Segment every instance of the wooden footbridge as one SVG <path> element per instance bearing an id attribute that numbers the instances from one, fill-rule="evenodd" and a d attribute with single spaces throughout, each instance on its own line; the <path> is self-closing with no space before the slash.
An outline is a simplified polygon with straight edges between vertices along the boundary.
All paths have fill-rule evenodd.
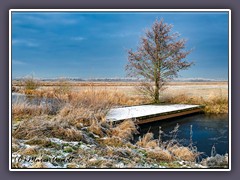
<path id="1" fill-rule="evenodd" d="M 116 122 L 120 122 L 127 119 L 132 119 L 137 124 L 141 124 L 155 121 L 164 120 L 176 117 L 178 117 L 186 115 L 195 113 L 200 112 L 203 110 L 203 106 L 197 105 L 174 104 L 173 104 L 171 105 L 146 105 L 134 106 L 115 108 L 111 109 L 108 113 L 106 117 L 108 121 Z"/>

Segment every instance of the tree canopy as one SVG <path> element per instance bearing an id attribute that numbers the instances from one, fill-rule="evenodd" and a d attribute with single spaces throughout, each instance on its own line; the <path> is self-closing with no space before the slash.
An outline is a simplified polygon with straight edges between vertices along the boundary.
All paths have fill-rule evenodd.
<path id="1" fill-rule="evenodd" d="M 171 33 L 172 28 L 173 26 L 166 23 L 165 24 L 162 18 L 161 21 L 157 20 L 153 23 L 152 28 L 147 30 L 145 34 L 141 39 L 140 44 L 134 52 L 131 48 L 128 52 L 128 63 L 126 67 L 127 72 L 129 77 L 135 77 L 143 80 L 143 83 L 140 89 L 141 91 L 152 98 L 154 102 L 159 103 L 160 101 L 159 96 L 159 92 L 163 86 L 165 82 L 169 81 L 178 76 L 178 71 L 189 68 L 193 63 L 188 61 L 184 59 L 190 54 L 191 50 L 186 50 L 186 39 L 179 39 L 180 35 L 177 33 Z M 151 84 L 154 83 L 154 85 Z"/>

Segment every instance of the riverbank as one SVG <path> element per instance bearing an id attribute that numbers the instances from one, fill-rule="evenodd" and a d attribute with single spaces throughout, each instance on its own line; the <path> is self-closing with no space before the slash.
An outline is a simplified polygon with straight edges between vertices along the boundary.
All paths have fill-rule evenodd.
<path id="1" fill-rule="evenodd" d="M 205 99 L 201 97 L 189 97 L 184 94 L 179 95 L 170 97 L 165 97 L 164 100 L 167 103 L 174 104 L 172 103 L 181 104 L 197 104 L 203 106 L 203 111 L 208 114 L 227 114 L 228 112 L 228 98 L 224 96 L 219 96 L 213 95 L 210 97 L 206 99 Z"/>
<path id="2" fill-rule="evenodd" d="M 171 154 L 166 150 L 163 151 L 159 148 L 146 148 L 130 145 L 114 147 L 110 145 L 106 146 L 100 146 L 97 144 L 85 143 L 81 141 L 66 141 L 56 138 L 48 138 L 44 139 L 36 138 L 29 140 L 19 140 L 13 139 L 12 167 L 15 168 L 156 168 L 160 169 L 173 168 L 228 168 L 228 155 L 223 156 L 217 155 L 205 159 L 200 162 L 194 161 L 189 153 L 189 150 L 183 147 L 181 149 L 173 147 L 172 152 L 176 154 L 173 160 Z"/>
<path id="3" fill-rule="evenodd" d="M 98 123 L 96 122 L 90 125 L 86 122 L 77 126 L 66 120 L 48 119 L 45 117 L 39 117 L 34 119 L 22 122 L 13 130 L 12 149 L 12 167 L 15 168 L 228 168 L 228 155 L 221 156 L 216 154 L 208 158 L 198 161 L 198 156 L 201 155 L 194 146 L 182 146 L 176 139 L 179 127 L 175 127 L 172 131 L 172 139 L 167 141 L 163 141 L 160 136 L 159 139 L 154 139 L 152 133 L 146 134 L 134 144 L 130 142 L 134 134 L 137 134 L 137 128 L 131 120 L 126 121 L 116 126 L 112 126 L 105 122 Z"/>

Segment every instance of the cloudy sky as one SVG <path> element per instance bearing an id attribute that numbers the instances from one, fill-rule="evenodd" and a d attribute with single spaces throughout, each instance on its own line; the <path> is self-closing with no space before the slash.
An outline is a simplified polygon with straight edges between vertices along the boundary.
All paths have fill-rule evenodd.
<path id="1" fill-rule="evenodd" d="M 143 36 L 146 29 L 151 27 L 156 18 L 164 18 L 165 22 L 174 26 L 171 32 L 179 32 L 182 38 L 187 38 L 187 49 L 194 49 L 187 59 L 194 62 L 196 64 L 188 70 L 180 72 L 180 78 L 206 78 L 224 80 L 228 79 L 228 12 L 12 12 L 12 74 L 13 78 L 22 77 L 30 75 L 41 78 L 75 77 L 86 78 L 107 78 L 126 77 L 125 66 L 127 63 L 127 49 L 135 49 L 139 43 L 140 37 Z"/>

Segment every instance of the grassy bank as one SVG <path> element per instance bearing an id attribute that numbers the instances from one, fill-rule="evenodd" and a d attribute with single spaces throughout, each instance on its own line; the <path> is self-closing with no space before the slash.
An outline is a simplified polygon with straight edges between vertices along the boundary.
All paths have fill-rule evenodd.
<path id="1" fill-rule="evenodd" d="M 194 147 L 190 145 L 186 147 L 176 141 L 177 127 L 172 131 L 172 139 L 164 142 L 159 138 L 153 140 L 153 134 L 149 133 L 135 143 L 130 143 L 133 136 L 138 133 L 138 127 L 134 124 L 132 120 L 127 120 L 119 124 L 113 124 L 106 121 L 105 116 L 109 109 L 115 106 L 122 105 L 135 105 L 149 103 L 148 100 L 138 95 L 130 96 L 118 90 L 110 90 L 107 88 L 101 90 L 90 87 L 81 91 L 74 91 L 67 84 L 46 89 L 23 90 L 22 92 L 41 97 L 53 98 L 58 100 L 58 108 L 54 108 L 49 104 L 34 105 L 26 102 L 20 102 L 12 105 L 13 128 L 12 134 L 12 138 L 13 167 L 18 168 L 30 167 L 33 168 L 55 167 L 60 168 L 188 168 L 227 167 L 228 162 L 226 157 L 221 157 L 217 159 L 205 159 L 205 161 L 196 163 L 198 158 L 201 154 Z M 183 96 L 165 99 L 167 102 L 174 103 L 206 104 L 207 102 L 200 99 L 189 99 Z M 222 104 L 221 110 L 228 101 L 215 99 L 207 103 L 212 103 L 205 107 L 207 113 L 207 107 L 211 108 L 217 104 Z M 22 161 L 17 161 L 20 157 Z"/>
<path id="2" fill-rule="evenodd" d="M 108 109 L 117 104 L 126 103 L 136 103 L 136 101 L 128 100 L 116 93 L 110 94 L 104 91 L 100 92 L 92 92 L 87 91 L 80 95 L 74 93 L 74 99 L 64 95 L 64 103 L 61 107 L 55 114 L 51 114 L 41 106 L 26 105 L 18 104 L 13 105 L 13 118 L 18 117 L 19 122 L 13 133 L 13 153 L 15 158 L 20 155 L 22 158 L 37 157 L 45 153 L 44 158 L 50 159 L 58 155 L 62 158 L 66 158 L 65 156 L 71 155 L 71 166 L 78 167 L 156 167 L 160 167 L 165 162 L 165 166 L 177 166 L 177 161 L 181 160 L 190 162 L 194 164 L 196 158 L 199 154 L 188 147 L 184 147 L 173 140 L 168 142 L 161 142 L 161 140 L 154 140 L 152 134 L 148 133 L 135 144 L 129 142 L 137 132 L 137 128 L 132 120 L 127 120 L 117 125 L 106 122 L 105 117 Z M 28 167 L 44 167 L 44 163 L 40 164 L 32 163 Z M 24 167 L 24 163 L 16 163 L 13 164 L 14 167 Z M 64 165 L 69 166 L 65 164 L 57 163 L 57 166 L 63 167 Z M 19 121 L 20 116 L 23 119 Z M 81 161 L 79 158 L 81 155 Z"/>
<path id="3" fill-rule="evenodd" d="M 205 99 L 201 97 L 190 97 L 183 94 L 180 94 L 180 95 L 169 97 L 164 97 L 164 101 L 167 103 L 176 104 L 195 104 L 204 106 L 204 112 L 208 114 L 227 114 L 228 112 L 228 97 L 222 96 L 217 96 L 213 95 L 210 97 L 206 99 Z"/>

